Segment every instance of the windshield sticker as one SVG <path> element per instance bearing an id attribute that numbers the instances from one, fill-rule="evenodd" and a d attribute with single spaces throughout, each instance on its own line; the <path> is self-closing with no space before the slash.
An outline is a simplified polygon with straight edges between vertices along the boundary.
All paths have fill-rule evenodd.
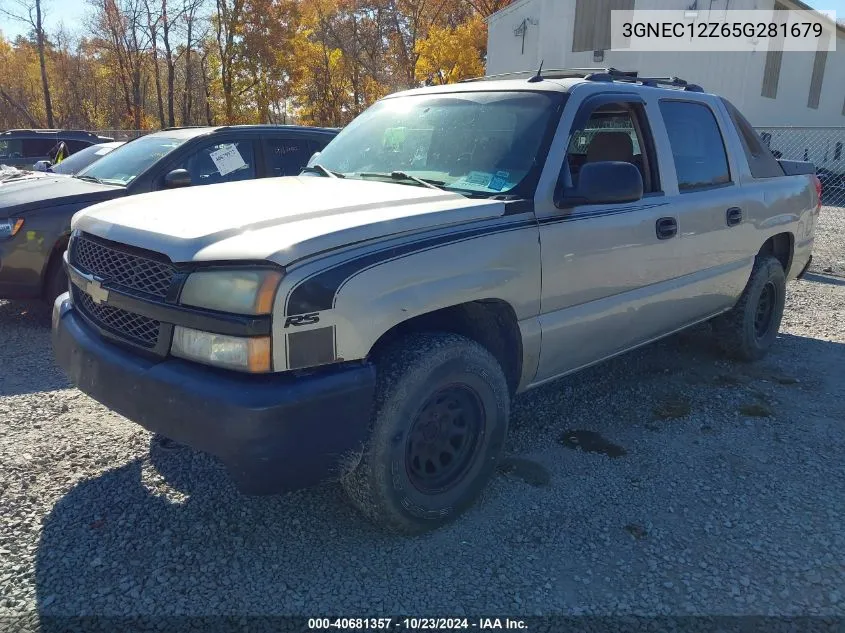
<path id="1" fill-rule="evenodd" d="M 462 178 L 460 182 L 479 187 L 489 187 L 492 175 L 488 173 L 476 171 L 472 171 Z"/>
<path id="2" fill-rule="evenodd" d="M 245 162 L 234 144 L 224 147 L 208 155 L 214 163 L 220 175 L 224 176 L 246 166 Z"/>
<path id="3" fill-rule="evenodd" d="M 394 128 L 389 128 L 385 130 L 383 138 L 383 147 L 388 150 L 393 151 L 399 151 L 406 139 L 406 127 L 396 127 Z"/>
<path id="4" fill-rule="evenodd" d="M 489 183 L 488 187 L 493 190 L 498 191 L 502 191 L 509 183 L 509 172 L 505 171 L 498 171 Z"/>
<path id="5" fill-rule="evenodd" d="M 102 155 L 108 154 L 111 150 L 111 148 L 101 148 L 95 152 L 95 155 L 101 156 Z"/>

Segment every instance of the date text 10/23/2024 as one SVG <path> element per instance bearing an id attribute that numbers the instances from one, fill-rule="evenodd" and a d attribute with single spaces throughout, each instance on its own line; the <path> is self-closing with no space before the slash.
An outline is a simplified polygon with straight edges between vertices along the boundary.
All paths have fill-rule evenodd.
<path id="1" fill-rule="evenodd" d="M 527 626 L 524 620 L 507 618 L 443 618 L 414 617 L 410 618 L 308 618 L 308 629 L 315 631 L 345 630 L 356 631 L 375 631 L 396 629 L 417 631 L 436 630 L 526 630 Z"/>

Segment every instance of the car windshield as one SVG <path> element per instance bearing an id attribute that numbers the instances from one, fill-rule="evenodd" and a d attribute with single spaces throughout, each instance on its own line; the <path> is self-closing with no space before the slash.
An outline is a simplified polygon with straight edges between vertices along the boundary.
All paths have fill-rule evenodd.
<path id="1" fill-rule="evenodd" d="M 96 180 L 104 183 L 125 186 L 129 184 L 155 163 L 172 152 L 188 139 L 176 138 L 154 135 L 150 135 L 132 141 L 120 147 L 96 161 L 75 176 L 79 178 Z"/>
<path id="2" fill-rule="evenodd" d="M 51 171 L 54 173 L 72 175 L 77 173 L 105 155 L 117 148 L 111 145 L 92 145 L 76 152 L 56 165 L 52 166 Z"/>
<path id="3" fill-rule="evenodd" d="M 469 195 L 493 196 L 513 192 L 543 161 L 542 153 L 548 146 L 548 132 L 556 107 L 555 95 L 529 92 L 473 92 L 462 93 L 415 95 L 385 99 L 372 106 L 352 122 L 317 156 L 309 164 L 316 165 L 348 178 L 390 178 L 395 182 L 417 186 L 424 186 L 409 175 L 437 186 Z"/>

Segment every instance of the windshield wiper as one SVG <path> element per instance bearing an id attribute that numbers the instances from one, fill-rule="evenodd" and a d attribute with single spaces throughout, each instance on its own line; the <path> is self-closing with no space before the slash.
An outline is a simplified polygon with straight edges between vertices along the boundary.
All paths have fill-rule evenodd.
<path id="1" fill-rule="evenodd" d="M 346 176 L 342 173 L 331 170 L 320 164 L 315 164 L 310 166 L 306 166 L 302 171 L 304 172 L 315 173 L 313 172 L 319 173 L 327 177 L 334 178 L 345 178 Z"/>
<path id="2" fill-rule="evenodd" d="M 75 178 L 85 181 L 90 182 L 94 182 L 98 184 L 105 184 L 102 180 L 96 177 L 92 176 L 84 175 L 82 176 L 76 175 Z"/>
<path id="3" fill-rule="evenodd" d="M 389 173 L 367 172 L 359 173 L 359 177 L 377 177 L 388 178 L 399 181 L 408 181 L 416 183 L 428 188 L 438 190 L 445 191 L 445 182 L 436 180 L 419 178 L 402 171 L 393 171 Z"/>

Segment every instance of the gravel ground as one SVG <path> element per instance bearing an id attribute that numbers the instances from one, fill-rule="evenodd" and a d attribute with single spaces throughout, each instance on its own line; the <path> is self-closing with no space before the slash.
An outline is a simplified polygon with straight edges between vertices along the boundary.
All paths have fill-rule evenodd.
<path id="1" fill-rule="evenodd" d="M 791 283 L 782 337 L 767 360 L 753 365 L 732 364 L 715 355 L 703 327 L 521 396 L 514 404 L 510 457 L 480 503 L 455 525 L 414 539 L 385 535 L 357 516 L 334 485 L 281 497 L 249 498 L 238 495 L 215 460 L 184 448 L 163 446 L 144 431 L 72 389 L 51 360 L 48 310 L 22 303 L 1 303 L 0 390 L 0 615 L 226 614 L 451 615 L 462 614 L 845 615 L 845 337 L 845 209 L 824 209 L 813 269 L 806 281 Z"/>

